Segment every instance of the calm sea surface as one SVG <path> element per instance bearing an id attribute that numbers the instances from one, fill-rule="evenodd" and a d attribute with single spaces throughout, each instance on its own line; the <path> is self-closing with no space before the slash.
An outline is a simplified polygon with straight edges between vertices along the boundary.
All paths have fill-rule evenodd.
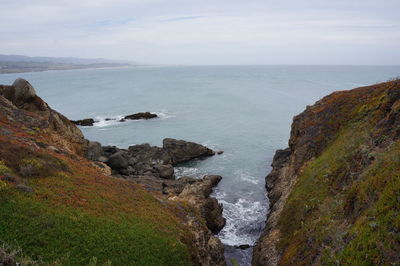
<path id="1" fill-rule="evenodd" d="M 72 119 L 92 117 L 100 121 L 96 126 L 81 128 L 87 139 L 99 141 L 104 145 L 115 145 L 122 147 L 143 143 L 161 146 L 163 138 L 169 137 L 197 142 L 208 146 L 216 150 L 225 150 L 224 154 L 184 165 L 177 169 L 177 176 L 187 175 L 200 177 L 206 174 L 215 174 L 222 175 L 223 179 L 214 194 L 224 206 L 224 215 L 227 219 L 227 226 L 220 232 L 219 237 L 226 246 L 226 257 L 236 258 L 241 265 L 249 265 L 252 249 L 242 251 L 230 247 L 243 244 L 254 244 L 264 224 L 268 203 L 264 187 L 264 178 L 269 171 L 274 151 L 287 146 L 292 117 L 320 98 L 336 90 L 343 90 L 384 81 L 400 75 L 400 66 L 382 66 L 378 67 L 364 66 L 202 66 L 200 67 L 136 67 L 132 68 L 54 71 L 0 75 L 0 84 L 11 84 L 18 76 L 27 79 L 35 87 L 38 94 L 52 107 Z M 133 121 L 122 123 L 111 121 L 104 121 L 105 118 L 115 118 L 141 111 L 151 111 L 160 115 L 159 119 L 144 121 Z"/>

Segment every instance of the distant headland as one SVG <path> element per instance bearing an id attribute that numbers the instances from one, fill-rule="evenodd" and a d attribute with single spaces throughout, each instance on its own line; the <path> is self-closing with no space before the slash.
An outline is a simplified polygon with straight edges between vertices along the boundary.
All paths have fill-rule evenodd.
<path id="1" fill-rule="evenodd" d="M 33 72 L 37 72 L 51 70 L 62 70 L 81 69 L 102 68 L 125 67 L 137 65 L 139 63 L 124 61 L 114 60 L 98 58 L 96 59 L 90 59 L 70 57 L 32 57 L 20 55 L 0 55 L 0 74 L 12 73 Z"/>

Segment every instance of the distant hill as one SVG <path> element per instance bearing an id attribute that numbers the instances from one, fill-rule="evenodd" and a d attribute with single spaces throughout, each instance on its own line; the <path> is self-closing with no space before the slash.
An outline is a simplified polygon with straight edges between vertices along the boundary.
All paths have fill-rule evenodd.
<path id="1" fill-rule="evenodd" d="M 139 63 L 119 60 L 114 60 L 99 58 L 92 59 L 69 57 L 32 57 L 20 55 L 0 55 L 0 73 L 10 73 L 31 72 L 35 71 L 58 70 L 77 69 L 92 68 L 115 67 L 120 67 L 127 66 L 136 65 Z"/>

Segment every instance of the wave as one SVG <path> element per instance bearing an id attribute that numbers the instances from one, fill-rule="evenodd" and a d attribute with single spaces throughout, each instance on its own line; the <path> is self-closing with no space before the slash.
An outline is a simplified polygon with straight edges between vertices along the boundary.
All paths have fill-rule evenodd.
<path id="1" fill-rule="evenodd" d="M 225 199 L 227 194 L 216 191 L 215 194 L 219 202 L 223 204 L 223 215 L 226 219 L 226 225 L 220 232 L 218 235 L 223 244 L 233 246 L 245 244 L 254 245 L 258 238 L 260 233 L 263 228 L 267 211 L 265 207 L 268 202 L 254 201 L 250 199 L 242 198 L 237 199 L 235 202 L 227 202 Z"/>
<path id="2" fill-rule="evenodd" d="M 253 184 L 256 185 L 260 182 L 260 180 L 244 171 L 245 170 L 240 169 L 238 170 L 236 170 L 234 174 L 236 175 L 234 176 L 239 176 L 239 178 L 243 181 L 245 181 Z"/>
<path id="3" fill-rule="evenodd" d="M 174 170 L 175 170 L 175 174 L 178 179 L 181 177 L 185 176 L 189 176 L 195 178 L 201 178 L 205 175 L 204 172 L 197 168 L 193 167 L 175 167 Z"/>

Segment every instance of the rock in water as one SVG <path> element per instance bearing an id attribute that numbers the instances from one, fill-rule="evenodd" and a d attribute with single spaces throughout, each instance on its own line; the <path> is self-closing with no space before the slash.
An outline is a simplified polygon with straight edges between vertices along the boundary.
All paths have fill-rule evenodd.
<path id="1" fill-rule="evenodd" d="M 136 120 L 145 119 L 147 119 L 145 120 L 155 118 L 159 117 L 155 114 L 148 112 L 139 112 L 134 114 L 125 116 L 124 119 Z"/>
<path id="2" fill-rule="evenodd" d="M 174 164 L 182 163 L 196 158 L 215 155 L 214 151 L 202 145 L 196 143 L 173 139 L 171 138 L 167 138 L 163 140 L 163 148 L 171 157 L 173 165 Z"/>
<path id="3" fill-rule="evenodd" d="M 77 120 L 69 120 L 76 125 L 83 126 L 93 126 L 94 122 L 95 123 L 94 119 L 90 118 L 85 118 L 87 119 Z"/>

